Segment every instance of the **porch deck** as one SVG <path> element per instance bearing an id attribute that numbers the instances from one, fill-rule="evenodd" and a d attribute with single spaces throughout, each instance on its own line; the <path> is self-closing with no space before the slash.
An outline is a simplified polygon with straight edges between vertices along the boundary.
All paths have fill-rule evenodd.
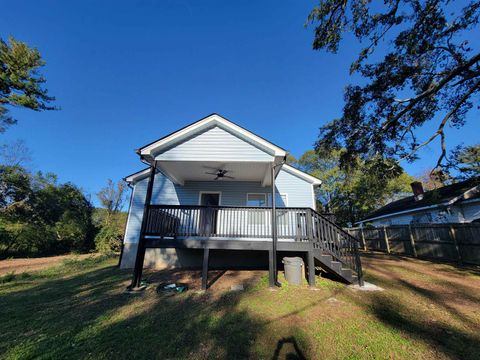
<path id="1" fill-rule="evenodd" d="M 164 205 L 149 205 L 146 214 L 145 228 L 142 237 L 144 248 L 177 248 L 204 249 L 206 254 L 206 267 L 208 267 L 208 249 L 234 250 L 249 250 L 268 251 L 273 257 L 272 248 L 272 207 L 247 207 Z M 351 282 L 358 280 L 360 283 L 362 274 L 358 251 L 358 241 L 326 217 L 309 208 L 276 208 L 276 228 L 277 232 L 276 251 L 295 251 L 307 253 L 309 261 L 309 273 L 314 274 L 315 260 L 324 268 L 335 273 L 345 280 Z"/>

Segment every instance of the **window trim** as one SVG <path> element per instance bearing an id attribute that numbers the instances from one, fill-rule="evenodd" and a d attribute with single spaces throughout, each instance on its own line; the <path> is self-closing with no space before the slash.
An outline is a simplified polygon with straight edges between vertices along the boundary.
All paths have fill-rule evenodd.
<path id="1" fill-rule="evenodd" d="M 285 196 L 286 204 L 285 203 L 285 208 L 289 207 L 289 198 L 288 193 L 281 193 L 279 192 L 275 194 L 280 196 Z M 272 205 L 272 195 L 270 192 L 268 195 L 267 201 L 267 205 L 271 207 Z M 278 201 L 275 203 L 278 204 Z M 279 208 L 282 208 L 280 207 L 276 206 Z"/>
<path id="2" fill-rule="evenodd" d="M 268 200 L 267 193 L 247 193 L 246 196 L 246 201 L 245 205 L 248 207 L 268 207 Z M 263 206 L 254 206 L 248 205 L 248 199 L 249 195 L 263 195 L 264 197 L 265 205 Z"/>

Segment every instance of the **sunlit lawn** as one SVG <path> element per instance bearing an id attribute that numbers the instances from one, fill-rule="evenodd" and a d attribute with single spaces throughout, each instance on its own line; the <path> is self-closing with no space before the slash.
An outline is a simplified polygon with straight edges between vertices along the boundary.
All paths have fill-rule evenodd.
<path id="1" fill-rule="evenodd" d="M 306 358 L 310 359 L 439 358 L 480 359 L 480 277 L 476 269 L 460 269 L 449 265 L 375 255 L 364 257 L 367 280 L 385 288 L 385 292 L 357 292 L 330 280 L 318 278 L 318 290 L 288 286 L 276 291 L 268 290 L 266 276 L 242 292 L 216 291 L 199 292 L 194 289 L 169 297 L 155 292 L 155 273 L 146 273 L 153 283 L 143 294 L 133 295 L 123 292 L 131 274 L 115 267 L 117 259 L 100 257 L 79 261 L 70 261 L 60 266 L 29 274 L 4 277 L 0 281 L 0 357 L 10 359 L 53 358 L 164 359 L 183 359 Z"/>

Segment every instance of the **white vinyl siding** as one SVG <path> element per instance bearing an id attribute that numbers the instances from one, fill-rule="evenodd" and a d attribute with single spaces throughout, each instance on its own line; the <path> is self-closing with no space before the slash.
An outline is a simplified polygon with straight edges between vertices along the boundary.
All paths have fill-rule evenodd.
<path id="1" fill-rule="evenodd" d="M 174 160 L 189 161 L 272 161 L 273 157 L 261 149 L 233 134 L 217 126 L 215 126 L 184 140 L 180 143 L 156 155 L 156 160 L 166 160 L 170 161 Z"/>
<path id="2" fill-rule="evenodd" d="M 267 207 L 271 204 L 271 187 L 261 187 L 260 182 L 218 181 L 204 181 L 186 182 L 184 186 L 176 185 L 160 173 L 155 176 L 152 198 L 152 204 L 169 205 L 198 205 L 200 192 L 221 192 L 221 206 L 246 206 L 247 194 L 266 194 Z M 296 176 L 286 172 L 282 168 L 276 180 L 277 192 L 277 207 L 312 207 L 312 185 Z M 135 184 L 132 202 L 128 217 L 128 224 L 125 243 L 137 243 L 142 219 L 144 202 L 148 178 L 144 178 Z M 267 208 L 264 216 L 270 216 Z M 286 199 L 288 204 L 281 204 Z M 279 218 L 280 225 L 282 220 Z"/>

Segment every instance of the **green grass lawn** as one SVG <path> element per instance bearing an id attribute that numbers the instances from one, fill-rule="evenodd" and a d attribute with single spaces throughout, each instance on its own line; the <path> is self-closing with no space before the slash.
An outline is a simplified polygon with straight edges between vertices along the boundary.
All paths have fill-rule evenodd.
<path id="1" fill-rule="evenodd" d="M 11 275 L 0 279 L 0 357 L 8 359 L 59 359 L 102 359 L 212 359 L 276 358 L 285 359 L 394 359 L 441 358 L 480 359 L 480 277 L 476 269 L 465 270 L 449 265 L 381 256 L 370 256 L 363 259 L 368 279 L 385 288 L 384 292 L 356 292 L 330 280 L 319 278 L 317 291 L 302 287 L 285 286 L 277 291 L 268 290 L 266 276 L 243 292 L 215 291 L 199 292 L 192 289 L 184 293 L 169 297 L 157 294 L 153 285 L 142 294 L 133 295 L 123 292 L 130 279 L 130 272 L 115 268 L 117 259 L 105 257 L 66 262 L 62 265 L 29 274 Z M 153 283 L 156 276 L 150 274 Z"/>

